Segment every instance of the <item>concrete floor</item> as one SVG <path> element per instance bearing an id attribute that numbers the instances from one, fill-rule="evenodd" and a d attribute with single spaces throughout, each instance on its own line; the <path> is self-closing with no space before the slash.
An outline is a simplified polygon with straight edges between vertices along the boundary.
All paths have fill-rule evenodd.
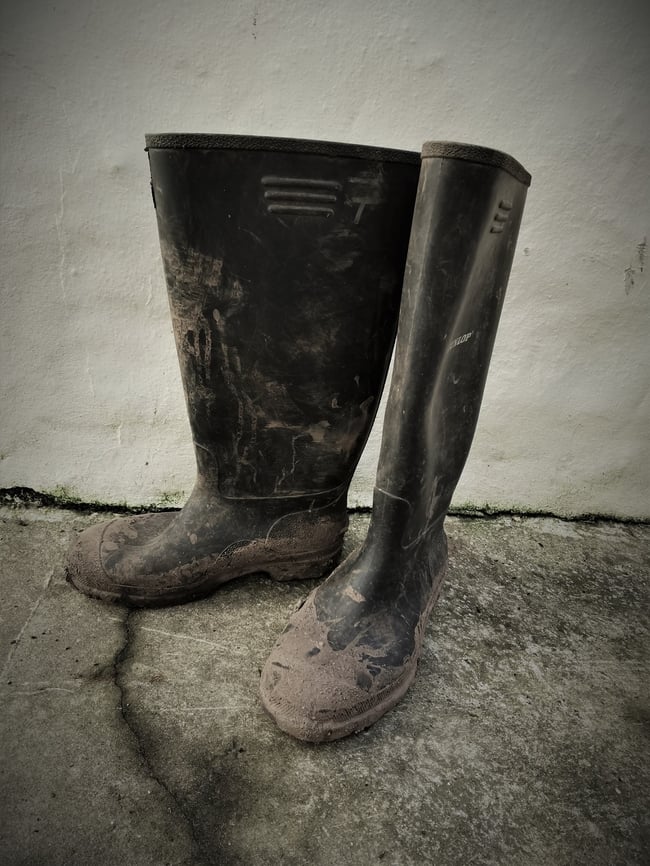
<path id="1" fill-rule="evenodd" d="M 238 864 L 418 866 L 422 864 L 553 864 L 640 864 L 649 862 L 650 723 L 650 526 L 583 524 L 536 518 L 449 519 L 451 574 L 428 631 L 418 679 L 404 701 L 368 732 L 319 748 L 300 744 L 279 732 L 261 710 L 257 696 L 259 669 L 291 609 L 311 584 L 278 585 L 265 578 L 249 578 L 223 588 L 210 599 L 180 607 L 134 613 L 83 597 L 64 582 L 63 556 L 72 531 L 106 516 L 33 508 L 0 511 L 2 574 L 2 734 L 0 863 L 44 866 Z M 349 547 L 364 535 L 368 517 L 353 519 Z"/>

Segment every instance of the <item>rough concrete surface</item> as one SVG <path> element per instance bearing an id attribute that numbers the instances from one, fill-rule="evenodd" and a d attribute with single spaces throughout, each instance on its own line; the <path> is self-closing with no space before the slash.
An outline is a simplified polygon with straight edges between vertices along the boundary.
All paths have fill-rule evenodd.
<path id="1" fill-rule="evenodd" d="M 260 667 L 290 611 L 314 583 L 277 584 L 254 576 L 226 586 L 209 599 L 177 608 L 132 612 L 83 597 L 64 581 L 63 556 L 72 531 L 106 516 L 33 508 L 0 512 L 3 599 L 1 633 L 3 656 L 0 862 L 8 866 L 114 864 L 244 864 L 417 866 L 421 864 L 639 864 L 648 862 L 650 773 L 649 626 L 650 526 L 607 523 L 582 524 L 542 518 L 449 519 L 450 575 L 427 632 L 418 680 L 402 703 L 368 732 L 323 747 L 299 744 L 277 730 L 261 709 L 257 695 Z M 348 548 L 364 535 L 368 517 L 354 516 Z"/>

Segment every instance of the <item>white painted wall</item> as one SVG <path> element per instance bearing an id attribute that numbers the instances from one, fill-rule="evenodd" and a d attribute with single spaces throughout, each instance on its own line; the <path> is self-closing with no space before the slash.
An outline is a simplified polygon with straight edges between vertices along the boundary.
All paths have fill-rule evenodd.
<path id="1" fill-rule="evenodd" d="M 49 492 L 60 486 L 85 500 L 136 503 L 181 502 L 193 484 L 194 464 L 164 287 L 143 142 L 144 131 L 198 131 L 312 137 L 417 149 L 426 138 L 452 139 L 483 144 L 511 152 L 534 176 L 475 443 L 455 503 L 650 518 L 649 290 L 645 240 L 650 234 L 650 46 L 650 4 L 641 0 L 402 0 L 235 0 L 114 0 L 107 2 L 8 0 L 2 6 L 2 258 L 0 488 L 21 485 Z M 369 504 L 379 440 L 376 429 L 352 489 L 351 504 Z"/>

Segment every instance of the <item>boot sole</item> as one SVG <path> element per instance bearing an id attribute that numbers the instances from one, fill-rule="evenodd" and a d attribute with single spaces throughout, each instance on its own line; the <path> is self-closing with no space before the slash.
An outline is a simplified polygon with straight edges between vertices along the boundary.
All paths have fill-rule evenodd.
<path id="1" fill-rule="evenodd" d="M 109 591 L 85 584 L 77 575 L 66 571 L 66 579 L 77 589 L 86 595 L 109 603 L 122 604 L 132 607 L 160 607 L 197 600 L 210 595 L 222 585 L 238 578 L 256 575 L 264 575 L 278 582 L 297 580 L 319 579 L 330 573 L 339 561 L 342 545 L 336 548 L 314 554 L 271 560 L 258 564 L 244 563 L 240 565 L 205 574 L 198 580 L 158 591 L 155 595 L 139 595 L 130 591 L 131 587 L 122 584 L 123 590 Z M 164 580 L 165 575 L 157 576 L 157 580 Z M 196 569 L 201 570 L 201 564 L 197 562 Z"/>

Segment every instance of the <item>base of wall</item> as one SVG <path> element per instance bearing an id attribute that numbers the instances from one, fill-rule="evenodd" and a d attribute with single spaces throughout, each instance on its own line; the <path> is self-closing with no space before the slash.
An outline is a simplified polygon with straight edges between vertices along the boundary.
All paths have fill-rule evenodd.
<path id="1" fill-rule="evenodd" d="M 37 491 L 28 487 L 0 488 L 0 506 L 21 508 L 28 507 L 60 508 L 87 513 L 107 512 L 125 514 L 137 514 L 147 512 L 163 512 L 181 510 L 177 507 L 157 502 L 135 506 L 124 503 L 109 503 L 93 501 L 84 501 L 68 493 L 64 487 L 57 488 L 53 491 Z M 557 514 L 551 511 L 534 510 L 523 507 L 514 507 L 510 509 L 496 508 L 486 504 L 480 506 L 469 503 L 450 507 L 449 516 L 469 518 L 525 517 L 530 518 L 552 518 L 570 522 L 588 522 L 593 523 L 613 521 L 619 523 L 645 525 L 650 524 L 650 519 L 625 517 L 614 514 L 596 513 Z M 352 514 L 371 514 L 371 507 L 354 507 L 347 510 Z"/>

